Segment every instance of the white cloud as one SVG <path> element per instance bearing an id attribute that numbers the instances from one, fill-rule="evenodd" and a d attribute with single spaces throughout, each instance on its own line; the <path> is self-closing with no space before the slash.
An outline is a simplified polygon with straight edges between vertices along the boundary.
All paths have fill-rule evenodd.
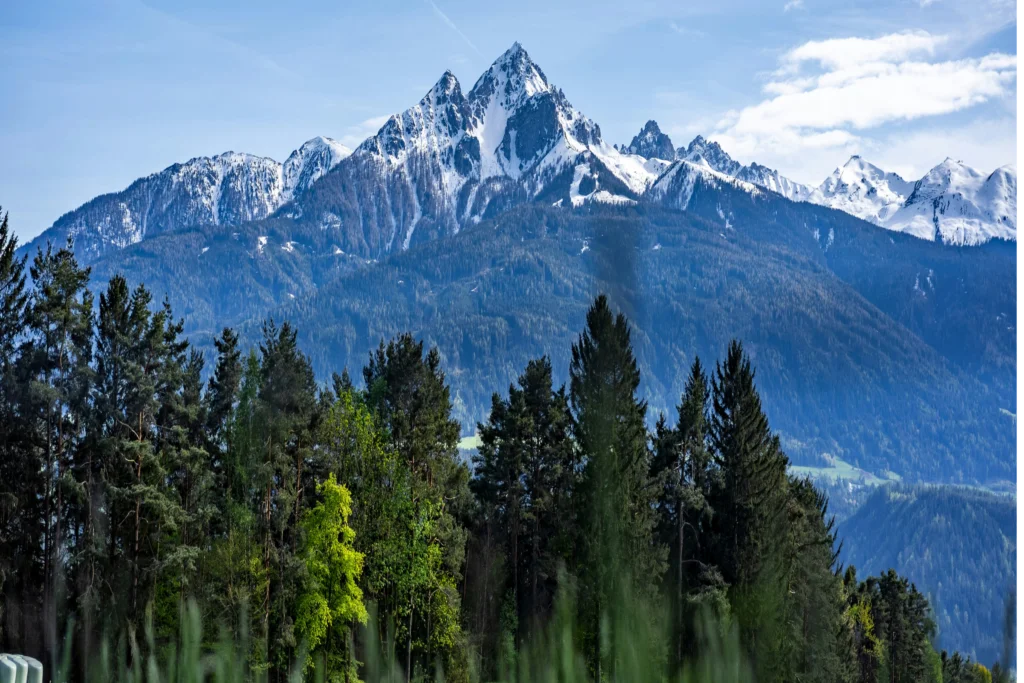
<path id="1" fill-rule="evenodd" d="M 945 36 L 916 31 L 891 34 L 874 39 L 846 38 L 807 42 L 781 55 L 778 68 L 763 87 L 766 100 L 722 115 L 713 136 L 739 156 L 765 156 L 765 152 L 781 154 L 803 150 L 831 148 L 834 152 L 857 150 L 871 130 L 887 124 L 952 113 L 1015 94 L 1017 56 L 997 53 L 978 58 L 938 61 L 933 56 L 948 41 Z"/>
<path id="2" fill-rule="evenodd" d="M 371 136 L 376 134 L 379 130 L 389 119 L 391 115 L 382 115 L 380 116 L 372 117 L 347 128 L 345 134 L 340 137 L 339 141 L 343 144 L 353 149 L 357 147 L 366 139 Z"/>
<path id="3" fill-rule="evenodd" d="M 804 0 L 790 0 L 784 4 L 783 11 L 788 12 L 795 9 L 802 9 L 804 5 Z"/>
<path id="4" fill-rule="evenodd" d="M 842 68 L 866 62 L 892 62 L 905 60 L 913 56 L 932 55 L 937 48 L 949 39 L 945 36 L 931 34 L 925 31 L 905 31 L 871 39 L 855 37 L 810 41 L 786 52 L 782 57 L 783 73 L 798 68 L 805 62 L 815 62 L 824 68 Z"/>

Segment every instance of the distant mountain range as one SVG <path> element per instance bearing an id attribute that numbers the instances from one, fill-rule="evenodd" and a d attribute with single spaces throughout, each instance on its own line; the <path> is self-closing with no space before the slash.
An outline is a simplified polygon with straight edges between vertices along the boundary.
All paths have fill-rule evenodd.
<path id="1" fill-rule="evenodd" d="M 354 153 L 328 137 L 307 141 L 282 164 L 268 158 L 230 152 L 210 158 L 201 156 L 140 179 L 123 191 L 96 198 L 64 216 L 35 240 L 39 243 L 75 238 L 77 251 L 87 262 L 150 236 L 178 228 L 202 225 L 234 225 L 274 215 L 310 218 L 339 232 L 338 249 L 374 258 L 459 229 L 518 203 L 537 201 L 573 207 L 591 201 L 622 204 L 638 201 L 657 185 L 653 197 L 685 209 L 685 196 L 664 192 L 675 181 L 700 175 L 718 182 L 725 176 L 791 199 L 832 207 L 892 230 L 954 245 L 977 245 L 994 238 L 1016 240 L 1016 168 L 1006 165 L 987 176 L 948 158 L 915 183 L 886 172 L 855 156 L 817 187 L 799 184 L 760 164 L 741 165 L 717 144 L 700 136 L 678 149 L 654 121 L 649 121 L 628 146 L 615 147 L 603 140 L 600 127 L 578 111 L 517 43 L 492 64 L 465 96 L 453 73 L 447 71 L 416 106 L 389 118 L 377 134 L 364 141 Z"/>
<path id="2" fill-rule="evenodd" d="M 773 169 L 754 163 L 744 166 L 734 160 L 716 143 L 697 136 L 688 146 L 675 149 L 669 139 L 652 119 L 622 152 L 654 158 L 684 160 L 780 194 L 794 201 L 805 201 L 835 208 L 891 230 L 954 245 L 979 245 L 991 239 L 1016 240 L 1016 168 L 1012 165 L 1003 166 L 987 176 L 961 162 L 947 158 L 917 181 L 905 181 L 897 174 L 884 171 L 855 155 L 816 187 L 798 183 L 783 176 Z"/>
<path id="3" fill-rule="evenodd" d="M 66 214 L 25 249 L 73 237 L 79 258 L 91 265 L 96 288 L 117 272 L 169 299 L 192 341 L 207 351 L 224 325 L 239 327 L 247 344 L 258 341 L 261 319 L 292 320 L 320 378 L 347 367 L 356 372 L 380 339 L 408 330 L 439 348 L 452 386 L 456 414 L 467 433 L 486 414 L 492 389 L 514 380 L 529 359 L 547 353 L 564 380 L 568 351 L 593 295 L 604 290 L 633 320 L 645 391 L 653 409 L 672 411 L 693 355 L 712 363 L 733 336 L 742 338 L 755 359 L 766 408 L 794 461 L 814 466 L 833 456 L 883 477 L 893 474 L 908 480 L 989 482 L 1013 479 L 1016 346 L 1015 222 L 1016 177 L 1011 168 L 986 179 L 955 164 L 942 165 L 914 184 L 853 159 L 816 189 L 797 184 L 765 166 L 735 162 L 716 142 L 699 137 L 679 149 L 652 121 L 624 148 L 606 142 L 598 125 L 575 109 L 517 43 L 486 70 L 467 93 L 448 71 L 418 103 L 388 121 L 352 152 L 324 137 L 305 143 L 284 162 L 234 153 L 180 163 Z"/>
<path id="4" fill-rule="evenodd" d="M 60 218 L 33 242 L 40 245 L 48 241 L 62 245 L 69 236 L 74 239 L 76 253 L 82 261 L 91 262 L 109 252 L 135 244 L 146 238 L 187 226 L 212 225 L 229 226 L 267 217 L 284 204 L 295 199 L 352 152 L 345 146 L 329 138 L 317 137 L 303 144 L 282 163 L 269 158 L 242 153 L 228 152 L 212 157 L 197 157 L 137 180 L 123 191 L 99 196 Z"/>

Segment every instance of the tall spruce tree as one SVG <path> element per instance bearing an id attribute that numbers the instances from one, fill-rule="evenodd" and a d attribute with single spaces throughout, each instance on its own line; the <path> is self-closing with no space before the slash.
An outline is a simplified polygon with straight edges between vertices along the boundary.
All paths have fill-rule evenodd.
<path id="1" fill-rule="evenodd" d="M 615 642 L 600 631 L 602 620 L 622 586 L 630 586 L 639 599 L 652 599 L 664 570 L 665 552 L 653 539 L 655 518 L 652 505 L 657 491 L 649 477 L 650 455 L 645 421 L 647 404 L 636 395 L 641 377 L 632 351 L 628 321 L 621 313 L 614 316 L 604 295 L 598 296 L 586 315 L 587 327 L 573 346 L 570 368 L 570 403 L 574 416 L 574 434 L 584 463 L 579 489 L 582 515 L 577 571 L 581 578 L 581 610 L 589 659 L 599 679 L 606 659 L 610 665 L 616 661 L 615 653 L 602 653 L 602 642 Z"/>
<path id="2" fill-rule="evenodd" d="M 68 586 L 63 559 L 71 545 L 78 526 L 71 520 L 77 516 L 70 509 L 82 499 L 75 481 L 75 460 L 85 436 L 85 423 L 89 412 L 88 399 L 93 375 L 91 367 L 93 323 L 91 294 L 88 289 L 89 271 L 78 266 L 70 243 L 55 252 L 51 247 L 37 253 L 30 271 L 34 286 L 27 324 L 27 342 L 22 354 L 27 382 L 26 402 L 24 407 L 31 444 L 28 457 L 33 469 L 44 478 L 40 487 L 34 487 L 31 479 L 25 482 L 27 491 L 36 490 L 39 516 L 30 523 L 39 526 L 41 543 L 42 583 L 32 589 L 42 598 L 43 649 L 49 662 L 55 654 L 56 639 L 61 626 L 58 622 L 58 603 L 68 598 Z"/>
<path id="3" fill-rule="evenodd" d="M 309 360 L 298 348 L 296 331 L 286 322 L 279 329 L 272 321 L 264 325 L 264 338 L 260 346 L 261 362 L 257 410 L 257 438 L 262 454 L 256 477 L 261 490 L 260 509 L 264 570 L 269 578 L 265 585 L 265 593 L 261 599 L 261 631 L 269 664 L 276 675 L 283 679 L 298 644 L 294 630 L 294 607 L 298 588 L 300 525 L 305 497 L 316 485 L 305 466 L 313 451 L 317 418 L 316 384 Z"/>
<path id="4" fill-rule="evenodd" d="M 738 619 L 742 638 L 753 659 L 759 677 L 765 680 L 783 680 L 793 675 L 792 640 L 786 636 L 790 618 L 786 605 L 791 587 L 791 556 L 787 533 L 788 483 L 786 472 L 788 460 L 780 447 L 778 437 L 771 432 L 754 383 L 754 372 L 741 344 L 735 340 L 730 343 L 725 361 L 718 363 L 712 385 L 711 441 L 716 462 L 720 472 L 712 497 L 717 523 L 717 563 L 730 589 L 730 602 Z"/>
<path id="5" fill-rule="evenodd" d="M 692 627 L 696 620 L 699 605 L 719 606 L 724 602 L 720 594 L 716 595 L 721 583 L 706 542 L 711 530 L 712 511 L 708 499 L 712 478 L 710 449 L 708 445 L 709 409 L 709 392 L 708 381 L 699 358 L 695 358 L 677 412 L 677 423 L 674 429 L 668 429 L 663 415 L 656 426 L 652 475 L 659 481 L 661 488 L 657 502 L 659 539 L 670 551 L 666 586 L 672 614 L 672 648 L 673 666 L 679 666 L 686 656 L 691 655 L 695 636 Z"/>
<path id="6" fill-rule="evenodd" d="M 33 575 L 31 568 L 38 555 L 35 550 L 41 516 L 27 514 L 32 508 L 36 490 L 33 486 L 38 477 L 30 451 L 29 430 L 18 407 L 26 383 L 16 375 L 19 340 L 24 333 L 30 293 L 26 289 L 25 266 L 27 256 L 19 258 L 16 253 L 18 244 L 17 237 L 11 232 L 6 212 L 0 219 L 0 646 L 16 650 L 24 644 L 28 623 L 22 616 L 27 615 L 20 607 L 22 597 L 30 594 L 22 588 L 24 580 Z M 32 517 L 36 518 L 36 524 L 29 522 Z"/>
<path id="7" fill-rule="evenodd" d="M 497 600 L 508 599 L 514 612 L 516 628 L 511 639 L 519 645 L 538 622 L 542 623 L 552 608 L 559 566 L 570 559 L 572 539 L 565 529 L 572 520 L 572 492 L 577 474 L 576 453 L 570 438 L 571 422 L 564 387 L 554 391 L 550 359 L 544 357 L 529 362 L 516 385 L 510 386 L 507 400 L 495 394 L 488 423 L 477 425 L 481 444 L 474 459 L 475 469 L 472 487 L 483 508 L 487 533 L 501 539 L 506 569 L 503 584 L 498 587 Z"/>
<path id="8" fill-rule="evenodd" d="M 188 344 L 179 338 L 182 323 L 174 321 L 168 304 L 154 312 L 150 293 L 142 285 L 130 292 L 125 278 L 114 276 L 100 297 L 96 347 L 97 357 L 89 458 L 82 470 L 84 487 L 91 491 L 86 516 L 87 539 L 79 559 L 82 609 L 91 616 L 100 610 L 113 622 L 139 626 L 159 586 L 164 561 L 173 548 L 168 547 L 166 533 L 183 515 L 168 478 L 169 449 L 188 449 L 185 435 L 177 431 L 184 372 L 182 366 Z"/>

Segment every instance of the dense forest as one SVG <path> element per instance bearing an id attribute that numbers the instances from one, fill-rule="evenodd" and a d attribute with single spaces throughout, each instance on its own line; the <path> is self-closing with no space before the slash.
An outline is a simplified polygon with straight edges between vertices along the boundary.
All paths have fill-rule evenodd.
<path id="1" fill-rule="evenodd" d="M 558 386 L 548 356 L 527 361 L 515 383 L 495 393 L 471 464 L 458 456 L 459 425 L 439 352 L 406 333 L 381 342 L 355 380 L 343 367 L 321 386 L 291 324 L 264 323 L 258 345 L 247 350 L 229 327 L 218 334 L 212 369 L 185 338 L 169 304 L 115 275 L 93 297 L 89 270 L 78 265 L 69 244 L 19 259 L 5 218 L 0 242 L 0 649 L 34 655 L 63 680 L 287 680 L 295 672 L 329 680 L 711 680 L 896 682 L 1009 680 L 1009 655 L 985 664 L 935 649 L 932 610 L 917 586 L 890 570 L 869 577 L 839 563 L 840 544 L 825 494 L 787 472 L 788 459 L 765 414 L 750 358 L 740 342 L 731 342 L 714 364 L 693 360 L 674 410 L 650 422 L 628 320 L 603 294 L 594 300 L 569 351 L 568 383 Z M 224 642 L 235 644 L 240 674 L 226 675 Z"/>

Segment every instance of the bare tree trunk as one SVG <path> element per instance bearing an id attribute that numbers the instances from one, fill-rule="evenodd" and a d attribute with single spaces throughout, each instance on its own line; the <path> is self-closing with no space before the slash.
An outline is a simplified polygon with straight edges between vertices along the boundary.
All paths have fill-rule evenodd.
<path id="1" fill-rule="evenodd" d="M 408 627 L 407 642 L 407 681 L 412 681 L 411 649 L 412 633 L 413 611 L 413 603 L 412 596 L 410 596 Z"/>
<path id="2" fill-rule="evenodd" d="M 132 604 L 133 617 L 137 610 L 137 605 L 139 573 L 140 537 L 141 515 L 141 494 L 136 494 L 134 521 L 133 575 Z M 137 440 L 139 448 L 136 471 L 136 481 L 138 486 L 142 486 L 142 469 L 143 461 L 142 448 L 143 434 L 142 429 L 143 415 L 140 411 L 138 418 L 139 428 L 138 426 Z"/>
<path id="3" fill-rule="evenodd" d="M 676 593 L 677 631 L 675 638 L 676 642 L 676 665 L 678 666 L 682 661 L 683 606 L 683 561 L 684 535 L 685 531 L 683 513 L 682 497 L 680 494 L 677 498 L 678 549 L 677 564 L 677 589 Z"/>

